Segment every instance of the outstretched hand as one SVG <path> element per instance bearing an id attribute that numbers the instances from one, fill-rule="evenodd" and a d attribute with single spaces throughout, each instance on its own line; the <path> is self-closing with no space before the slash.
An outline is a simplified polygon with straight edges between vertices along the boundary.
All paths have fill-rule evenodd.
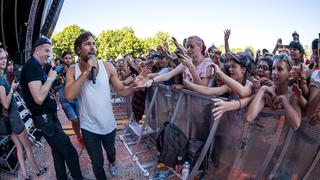
<path id="1" fill-rule="evenodd" d="M 132 87 L 136 90 L 140 90 L 144 88 L 146 87 L 144 86 L 147 81 L 149 80 L 148 75 L 149 73 L 150 75 L 150 70 L 146 69 L 148 68 L 143 68 L 139 75 L 135 77 L 135 79 L 133 83 L 132 82 Z"/>
<path id="2" fill-rule="evenodd" d="M 179 43 L 178 42 L 175 37 L 172 37 L 172 41 L 180 53 L 180 54 L 184 55 L 188 55 L 187 54 L 186 52 L 187 52 L 185 48 Z"/>
<path id="3" fill-rule="evenodd" d="M 212 100 L 214 104 L 214 106 L 212 110 L 212 114 L 215 120 L 221 118 L 221 117 L 225 112 L 229 111 L 229 110 L 231 106 L 230 107 L 230 102 L 228 102 L 218 98 L 212 98 Z"/>

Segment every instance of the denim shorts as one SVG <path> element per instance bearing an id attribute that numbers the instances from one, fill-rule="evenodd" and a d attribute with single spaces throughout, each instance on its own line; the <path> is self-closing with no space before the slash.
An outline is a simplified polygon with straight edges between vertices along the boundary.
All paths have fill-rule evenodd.
<path id="1" fill-rule="evenodd" d="M 79 103 L 77 99 L 73 100 L 72 102 L 68 102 L 67 100 L 60 101 L 62 107 L 66 115 L 69 120 L 74 120 L 79 118 Z"/>
<path id="2" fill-rule="evenodd" d="M 10 116 L 10 122 L 12 130 L 12 132 L 17 133 L 15 134 L 19 134 L 22 133 L 25 128 L 24 122 L 21 120 L 20 115 L 20 114 L 16 105 L 12 105 L 11 107 Z"/>

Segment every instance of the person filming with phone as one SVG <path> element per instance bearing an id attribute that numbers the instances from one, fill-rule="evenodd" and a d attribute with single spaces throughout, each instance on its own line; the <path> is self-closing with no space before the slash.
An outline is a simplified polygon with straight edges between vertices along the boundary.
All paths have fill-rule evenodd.
<path id="1" fill-rule="evenodd" d="M 60 180 L 67 180 L 67 174 L 65 164 L 66 163 L 73 179 L 82 179 L 82 176 L 79 163 L 79 158 L 76 150 L 70 141 L 70 138 L 64 133 L 57 116 L 57 105 L 54 96 L 54 91 L 52 86 L 57 76 L 57 71 L 51 69 L 47 75 L 44 71 L 43 68 L 47 60 L 50 59 L 52 49 L 50 40 L 44 36 L 36 41 L 32 48 L 31 57 L 22 68 L 20 84 L 24 96 L 23 96 L 27 106 L 32 113 L 32 117 L 35 127 L 39 129 L 51 148 L 56 174 L 56 178 Z"/>

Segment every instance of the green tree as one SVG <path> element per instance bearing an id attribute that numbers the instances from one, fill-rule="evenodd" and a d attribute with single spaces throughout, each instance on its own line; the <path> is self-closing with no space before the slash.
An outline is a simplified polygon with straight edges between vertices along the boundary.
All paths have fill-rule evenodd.
<path id="1" fill-rule="evenodd" d="M 232 48 L 230 51 L 235 54 L 236 53 L 242 52 L 245 51 L 241 48 Z"/>
<path id="2" fill-rule="evenodd" d="M 155 49 L 160 45 L 167 44 L 169 48 L 170 53 L 171 52 L 175 50 L 175 47 L 171 40 L 171 36 L 168 33 L 164 32 L 159 32 L 154 36 L 156 37 L 151 37 L 147 38 L 144 40 L 144 44 L 145 50 L 151 49 Z M 144 53 L 146 53 L 145 51 Z"/>
<path id="3" fill-rule="evenodd" d="M 244 48 L 247 49 L 251 49 L 254 55 L 256 54 L 256 49 L 252 46 L 248 45 Z"/>
<path id="4" fill-rule="evenodd" d="M 116 30 L 111 30 L 103 31 L 97 38 L 97 42 L 98 58 L 101 59 L 105 60 L 110 58 L 114 59 L 120 55 L 132 54 L 135 57 L 144 52 L 144 47 L 143 43 L 140 39 L 135 36 L 134 31 L 132 28 L 126 27 L 125 28 Z"/>
<path id="5" fill-rule="evenodd" d="M 220 45 L 219 44 L 218 49 L 223 53 L 225 53 L 225 48 L 224 44 Z"/>
<path id="6" fill-rule="evenodd" d="M 63 30 L 54 35 L 52 39 L 53 46 L 53 53 L 54 53 L 56 57 L 61 57 L 63 51 L 69 51 L 72 53 L 73 57 L 75 56 L 74 47 L 74 43 L 76 39 L 79 35 L 85 31 L 84 29 L 76 25 L 72 25 L 65 27 Z"/>
<path id="7" fill-rule="evenodd" d="M 310 58 L 312 54 L 312 51 L 310 46 L 306 45 L 304 47 L 305 52 L 305 56 L 308 58 Z"/>

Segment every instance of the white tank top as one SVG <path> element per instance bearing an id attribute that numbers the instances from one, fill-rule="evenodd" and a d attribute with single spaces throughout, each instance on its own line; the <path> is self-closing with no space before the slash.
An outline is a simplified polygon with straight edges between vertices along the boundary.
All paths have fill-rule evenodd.
<path id="1" fill-rule="evenodd" d="M 94 133 L 103 135 L 107 134 L 111 132 L 116 128 L 116 124 L 112 108 L 110 91 L 109 78 L 104 65 L 103 61 L 98 61 L 99 71 L 97 75 L 95 84 L 92 83 L 92 80 L 87 79 L 84 83 L 81 88 L 79 98 L 78 96 L 80 107 L 80 126 L 84 129 Z M 79 64 L 76 64 L 75 69 L 75 80 L 80 76 L 81 72 L 80 67 L 79 69 Z"/>

